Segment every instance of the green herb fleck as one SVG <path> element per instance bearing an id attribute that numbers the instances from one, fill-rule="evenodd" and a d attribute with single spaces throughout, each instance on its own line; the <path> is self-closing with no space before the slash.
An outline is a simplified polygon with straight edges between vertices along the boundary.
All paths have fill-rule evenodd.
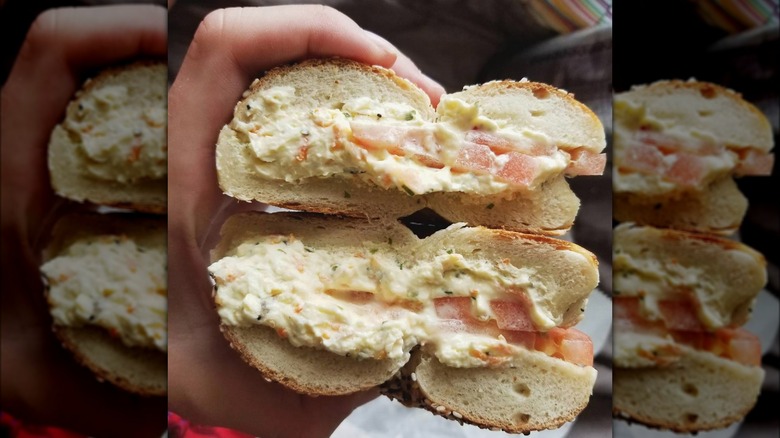
<path id="1" fill-rule="evenodd" d="M 453 249 L 449 249 L 445 252 L 447 252 L 447 254 L 451 254 L 453 253 Z"/>
<path id="2" fill-rule="evenodd" d="M 282 249 L 280 248 L 276 249 L 280 252 L 284 253 L 285 254 L 287 253 Z"/>
<path id="3" fill-rule="evenodd" d="M 410 121 L 414 119 L 415 117 L 416 112 L 413 110 L 406 114 L 405 120 Z"/>
<path id="4" fill-rule="evenodd" d="M 303 249 L 307 252 L 311 253 L 315 252 L 310 248 L 306 247 Z"/>
<path id="5" fill-rule="evenodd" d="M 453 291 L 445 290 L 444 293 L 448 295 L 452 295 L 453 293 Z"/>
<path id="6" fill-rule="evenodd" d="M 345 191 L 344 194 L 344 198 L 351 198 L 351 194 L 350 193 Z"/>
<path id="7" fill-rule="evenodd" d="M 373 248 L 368 251 L 372 254 L 375 254 L 378 250 L 378 248 Z"/>
<path id="8" fill-rule="evenodd" d="M 476 299 L 476 296 L 471 296 L 471 299 L 475 301 L 476 301 L 477 297 Z"/>
<path id="9" fill-rule="evenodd" d="M 486 208 L 489 209 L 489 210 L 494 208 L 494 203 L 491 203 L 487 205 Z"/>
<path id="10" fill-rule="evenodd" d="M 388 243 L 389 245 L 393 245 L 393 241 L 392 237 L 388 237 Z"/>
<path id="11" fill-rule="evenodd" d="M 382 118 L 382 114 L 378 113 L 376 114 L 377 118 Z"/>
<path id="12" fill-rule="evenodd" d="M 415 192 L 410 189 L 410 188 L 405 185 L 402 185 L 402 189 L 410 196 L 414 196 L 415 194 Z"/>
<path id="13" fill-rule="evenodd" d="M 399 265 L 399 269 L 402 270 L 403 270 L 404 264 L 404 262 L 400 262 Z"/>
<path id="14" fill-rule="evenodd" d="M 336 271 L 338 269 L 338 265 L 332 265 L 331 268 L 332 271 Z"/>

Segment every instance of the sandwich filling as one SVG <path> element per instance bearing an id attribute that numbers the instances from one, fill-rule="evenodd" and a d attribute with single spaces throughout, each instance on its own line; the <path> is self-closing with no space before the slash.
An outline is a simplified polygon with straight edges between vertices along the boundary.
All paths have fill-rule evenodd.
<path id="1" fill-rule="evenodd" d="M 635 193 L 651 196 L 664 196 L 678 193 L 702 191 L 712 182 L 729 175 L 770 175 L 774 164 L 774 155 L 763 150 L 758 145 L 742 144 L 731 144 L 722 140 L 714 131 L 720 127 L 708 127 L 707 123 L 699 120 L 714 112 L 723 112 L 722 108 L 697 108 L 694 102 L 695 98 L 686 101 L 684 96 L 667 96 L 672 106 L 672 101 L 681 108 L 668 108 L 657 102 L 653 111 L 643 104 L 630 102 L 629 97 L 616 97 L 615 108 L 615 165 L 614 186 L 616 191 Z M 684 114 L 687 106 L 690 114 Z"/>
<path id="2" fill-rule="evenodd" d="M 671 257 L 653 255 L 648 248 L 644 251 L 633 249 L 629 251 L 617 248 L 613 257 L 614 290 L 616 295 L 623 297 L 634 297 L 642 299 L 642 312 L 654 320 L 663 317 L 663 309 L 665 301 L 683 299 L 690 302 L 696 318 L 706 330 L 711 330 L 732 325 L 734 321 L 742 322 L 746 319 L 748 310 L 760 290 L 752 287 L 725 286 L 722 279 L 717 277 L 713 271 L 718 268 L 703 263 L 699 265 Z M 730 251 L 724 250 L 724 254 L 732 259 L 734 264 L 748 264 L 739 259 L 746 258 L 749 263 L 753 261 L 752 256 L 737 250 Z"/>
<path id="3" fill-rule="evenodd" d="M 616 228 L 616 248 L 613 258 L 614 288 L 614 358 L 616 366 L 629 368 L 667 366 L 676 362 L 685 355 L 686 347 L 701 350 L 748 365 L 759 365 L 761 351 L 757 336 L 737 327 L 746 320 L 753 302 L 760 289 L 755 281 L 737 280 L 740 286 L 729 284 L 717 273 L 716 260 L 697 264 L 687 260 L 680 260 L 668 254 L 662 254 L 629 240 L 641 237 L 649 239 L 664 237 L 652 235 L 647 237 L 648 229 L 622 227 Z M 755 259 L 747 252 L 722 248 L 723 260 L 730 260 L 734 275 L 753 275 L 745 267 L 756 263 Z M 690 251 L 696 251 L 695 245 L 691 244 Z M 740 260 L 743 256 L 750 260 Z"/>
<path id="4" fill-rule="evenodd" d="M 603 173 L 606 156 L 583 146 L 557 144 L 544 133 L 509 125 L 507 120 L 492 119 L 484 115 L 477 104 L 471 104 L 452 96 L 444 96 L 437 109 L 438 120 L 426 121 L 412 106 L 402 103 L 377 101 L 369 97 L 354 98 L 333 107 L 318 107 L 305 112 L 293 103 L 300 99 L 294 87 L 278 86 L 256 92 L 236 107 L 235 116 L 229 127 L 247 147 L 244 153 L 253 161 L 258 176 L 295 183 L 311 178 L 356 178 L 372 185 L 401 190 L 410 195 L 447 191 L 488 195 L 536 190 L 543 183 L 563 173 L 570 175 L 595 175 Z"/>
<path id="5" fill-rule="evenodd" d="M 123 235 L 104 235 L 87 237 L 74 242 L 57 256 L 42 265 L 41 271 L 48 286 L 47 298 L 55 325 L 74 327 L 91 325 L 103 328 L 127 346 L 152 348 L 165 352 L 167 348 L 167 308 L 166 254 L 163 250 L 138 246 L 133 240 Z"/>
<path id="6" fill-rule="evenodd" d="M 107 83 L 82 93 L 69 109 L 68 116 L 61 126 L 76 145 L 79 158 L 85 160 L 83 171 L 86 176 L 102 180 L 132 183 L 144 180 L 154 180 L 164 178 L 167 174 L 167 113 L 164 69 L 155 67 L 159 74 L 150 78 L 140 78 L 130 79 L 130 75 L 137 74 L 138 69 L 117 73 L 117 78 L 103 78 Z M 140 85 L 130 86 L 129 81 L 142 81 Z M 141 69 L 151 69 L 154 67 L 141 67 Z"/>
<path id="7" fill-rule="evenodd" d="M 589 338 L 578 330 L 563 328 L 574 324 L 578 318 L 567 317 L 546 301 L 570 299 L 572 305 L 582 305 L 586 297 L 568 296 L 569 291 L 550 292 L 534 270 L 514 265 L 507 260 L 495 262 L 465 257 L 453 249 L 443 249 L 430 257 L 412 257 L 394 249 L 391 243 L 367 243 L 349 255 L 309 247 L 294 236 L 271 235 L 238 245 L 230 254 L 208 267 L 216 286 L 215 297 L 222 324 L 243 327 L 259 324 L 271 327 L 294 345 L 321 348 L 337 354 L 360 358 L 389 359 L 401 365 L 408 360 L 410 350 L 417 344 L 431 351 L 444 364 L 454 367 L 503 366 L 521 351 L 533 351 L 584 366 L 593 364 L 593 347 Z"/>
<path id="8" fill-rule="evenodd" d="M 723 327 L 708 331 L 697 317 L 695 309 L 691 302 L 683 299 L 661 301 L 661 318 L 656 318 L 645 312 L 642 297 L 616 297 L 613 301 L 615 334 L 614 341 L 614 360 L 616 366 L 625 368 L 658 367 L 668 366 L 676 362 L 685 355 L 685 349 L 690 348 L 709 352 L 717 356 L 750 366 L 761 366 L 761 348 L 759 339 L 756 335 L 740 328 Z"/>

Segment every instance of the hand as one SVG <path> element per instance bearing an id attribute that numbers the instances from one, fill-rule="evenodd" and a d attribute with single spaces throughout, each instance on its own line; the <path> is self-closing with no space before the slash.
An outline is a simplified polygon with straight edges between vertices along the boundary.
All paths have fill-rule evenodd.
<path id="1" fill-rule="evenodd" d="M 52 214 L 56 202 L 50 186 L 47 168 L 47 145 L 52 128 L 62 119 L 67 104 L 88 73 L 102 67 L 141 57 L 165 57 L 167 52 L 167 14 L 165 9 L 151 6 L 117 6 L 107 7 L 56 9 L 46 11 L 37 18 L 30 29 L 2 92 L 2 257 L 2 276 L 5 282 L 2 295 L 2 409 L 28 422 L 58 426 L 94 436 L 160 436 L 165 428 L 166 408 L 164 399 L 144 399 L 123 392 L 107 383 L 99 383 L 87 369 L 78 365 L 54 338 L 38 270 L 40 255 L 36 244 L 48 215 Z"/>
<path id="2" fill-rule="evenodd" d="M 310 57 L 338 56 L 390 68 L 420 86 L 436 105 L 444 89 L 420 73 L 412 62 L 386 41 L 365 31 L 349 18 L 331 8 L 320 6 L 282 6 L 218 10 L 206 17 L 197 31 L 169 94 L 169 184 L 171 204 L 169 215 L 169 395 L 171 409 L 196 423 L 234 428 L 264 437 L 328 436 L 354 408 L 376 396 L 376 391 L 337 397 L 310 397 L 297 394 L 278 384 L 266 382 L 257 370 L 247 365 L 230 348 L 218 329 L 219 320 L 211 298 L 211 285 L 207 276 L 207 251 L 211 246 L 206 240 L 210 227 L 221 225 L 222 207 L 232 202 L 219 192 L 215 166 L 215 146 L 219 130 L 232 118 L 232 109 L 252 81 L 265 70 L 281 64 Z"/>

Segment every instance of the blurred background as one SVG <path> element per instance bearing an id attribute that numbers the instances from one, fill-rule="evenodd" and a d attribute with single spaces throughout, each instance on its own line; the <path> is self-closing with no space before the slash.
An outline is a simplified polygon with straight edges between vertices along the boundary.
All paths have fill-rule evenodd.
<path id="1" fill-rule="evenodd" d="M 614 0 L 614 36 L 613 71 L 615 92 L 627 91 L 632 85 L 647 83 L 663 79 L 695 79 L 720 84 L 741 93 L 746 100 L 754 104 L 766 115 L 773 127 L 775 146 L 778 142 L 780 107 L 778 96 L 780 37 L 777 0 L 664 0 L 646 1 Z M 738 186 L 749 200 L 749 210 L 736 237 L 764 254 L 768 260 L 769 280 L 767 289 L 759 298 L 762 312 L 755 316 L 748 327 L 774 327 L 771 333 L 759 333 L 766 350 L 762 360 L 766 378 L 757 405 L 748 415 L 743 425 L 722 431 L 699 434 L 703 437 L 716 436 L 777 437 L 780 426 L 776 408 L 780 400 L 778 370 L 780 363 L 777 332 L 780 279 L 780 216 L 778 198 L 771 188 L 778 187 L 778 174 L 776 165 L 771 177 L 749 177 L 737 179 Z M 635 428 L 627 430 L 624 422 L 616 422 L 615 437 L 674 436 L 670 434 L 651 433 Z"/>

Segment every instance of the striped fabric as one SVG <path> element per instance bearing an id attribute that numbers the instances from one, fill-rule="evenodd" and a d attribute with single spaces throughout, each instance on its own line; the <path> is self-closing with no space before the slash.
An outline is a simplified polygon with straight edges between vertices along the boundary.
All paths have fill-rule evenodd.
<path id="1" fill-rule="evenodd" d="M 769 21 L 778 21 L 778 0 L 696 0 L 700 15 L 710 24 L 721 28 L 730 33 L 737 33 L 767 24 Z"/>
<path id="2" fill-rule="evenodd" d="M 611 0 L 529 0 L 530 9 L 537 19 L 548 27 L 560 33 L 566 33 L 600 24 L 612 24 Z"/>

